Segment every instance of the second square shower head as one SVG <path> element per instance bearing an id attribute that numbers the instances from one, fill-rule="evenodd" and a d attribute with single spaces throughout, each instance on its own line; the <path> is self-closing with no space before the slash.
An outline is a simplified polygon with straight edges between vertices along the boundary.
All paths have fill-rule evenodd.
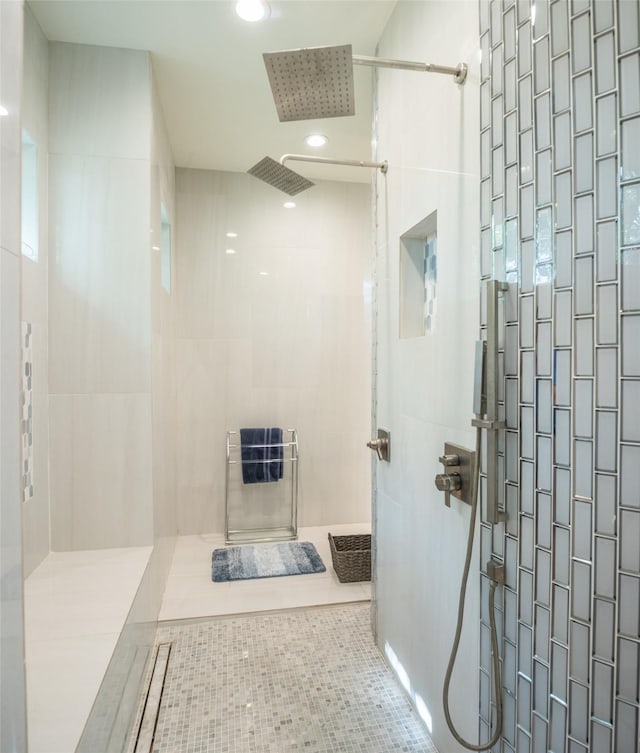
<path id="1" fill-rule="evenodd" d="M 465 82 L 468 66 L 462 62 L 455 67 L 442 66 L 426 63 L 385 59 L 352 54 L 352 45 L 337 45 L 264 53 L 263 57 L 280 122 L 350 116 L 355 114 L 353 75 L 353 64 L 361 65 L 440 73 L 453 76 L 455 82 L 461 84 Z"/>
<path id="2" fill-rule="evenodd" d="M 251 175 L 288 194 L 293 196 L 311 187 L 315 184 L 303 176 L 288 168 L 284 164 L 287 160 L 292 160 L 315 163 L 380 169 L 382 174 L 386 174 L 388 169 L 387 161 L 378 162 L 338 159 L 308 155 L 284 154 L 278 162 L 267 156 L 247 171 Z"/>

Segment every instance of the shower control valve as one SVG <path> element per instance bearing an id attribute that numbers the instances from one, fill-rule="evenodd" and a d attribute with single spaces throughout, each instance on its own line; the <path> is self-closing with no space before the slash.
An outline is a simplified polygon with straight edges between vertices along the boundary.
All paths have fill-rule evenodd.
<path id="1" fill-rule="evenodd" d="M 459 474 L 455 473 L 450 474 L 438 474 L 435 478 L 435 483 L 438 490 L 448 492 L 461 490 L 462 486 L 462 479 Z"/>
<path id="2" fill-rule="evenodd" d="M 444 448 L 444 453 L 438 458 L 445 472 L 435 475 L 435 484 L 437 489 L 445 493 L 445 503 L 446 507 L 451 507 L 451 495 L 470 505 L 472 501 L 471 496 L 476 465 L 476 458 L 474 452 L 455 444 L 446 442 Z"/>

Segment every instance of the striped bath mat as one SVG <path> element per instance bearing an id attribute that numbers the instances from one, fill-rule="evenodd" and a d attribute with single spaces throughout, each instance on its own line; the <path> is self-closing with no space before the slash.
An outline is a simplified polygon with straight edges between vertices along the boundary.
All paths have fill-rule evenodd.
<path id="1" fill-rule="evenodd" d="M 237 546 L 214 550 L 212 557 L 212 581 L 217 582 L 224 582 L 236 580 L 265 578 L 325 572 L 326 568 L 314 545 L 309 542 L 283 542 L 268 544 Z"/>

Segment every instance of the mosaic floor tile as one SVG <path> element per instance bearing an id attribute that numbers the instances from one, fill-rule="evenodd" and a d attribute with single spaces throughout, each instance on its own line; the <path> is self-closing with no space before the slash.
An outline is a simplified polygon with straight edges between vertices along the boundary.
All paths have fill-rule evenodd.
<path id="1" fill-rule="evenodd" d="M 319 753 L 438 753 L 422 724 L 374 644 L 370 630 L 369 604 L 350 604 L 235 617 L 223 617 L 191 623 L 160 627 L 156 641 L 173 643 L 152 753 L 285 753 L 292 751 Z"/>

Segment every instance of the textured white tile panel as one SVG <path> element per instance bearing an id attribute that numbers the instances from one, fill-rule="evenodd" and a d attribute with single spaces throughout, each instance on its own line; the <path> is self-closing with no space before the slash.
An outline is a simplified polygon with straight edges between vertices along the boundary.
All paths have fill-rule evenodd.
<path id="1" fill-rule="evenodd" d="M 50 113 L 50 151 L 55 154 L 89 154 L 111 157 L 148 160 L 151 127 L 150 54 L 144 51 L 51 42 L 49 54 L 51 102 Z"/>
<path id="2" fill-rule="evenodd" d="M 86 549 L 150 544 L 152 540 L 151 419 L 150 395 L 103 395 L 50 396 L 52 550 Z"/>

